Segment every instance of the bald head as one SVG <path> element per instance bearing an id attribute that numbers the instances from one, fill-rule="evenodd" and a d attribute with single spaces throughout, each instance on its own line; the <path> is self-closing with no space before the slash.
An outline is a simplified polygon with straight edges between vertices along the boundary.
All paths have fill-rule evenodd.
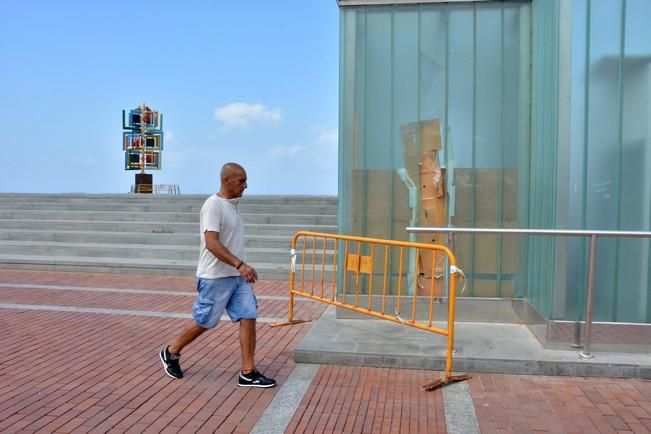
<path id="1" fill-rule="evenodd" d="M 233 162 L 228 162 L 222 166 L 220 174 L 220 178 L 223 183 L 226 178 L 236 176 L 245 171 L 243 167 L 237 163 Z"/>
<path id="2" fill-rule="evenodd" d="M 242 166 L 234 162 L 230 162 L 223 165 L 220 174 L 221 181 L 220 196 L 230 199 L 232 198 L 241 197 L 244 191 L 247 187 L 247 177 L 246 172 Z"/>

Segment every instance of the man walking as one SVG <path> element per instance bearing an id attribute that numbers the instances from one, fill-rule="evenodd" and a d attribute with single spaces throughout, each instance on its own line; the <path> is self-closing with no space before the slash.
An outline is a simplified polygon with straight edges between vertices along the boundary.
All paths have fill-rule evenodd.
<path id="1" fill-rule="evenodd" d="M 225 308 L 232 322 L 239 322 L 239 330 L 242 364 L 238 385 L 244 387 L 275 387 L 276 381 L 257 372 L 254 362 L 254 356 L 256 344 L 256 330 L 257 302 L 251 285 L 257 280 L 257 271 L 246 262 L 245 249 L 244 226 L 238 207 L 238 203 L 247 185 L 246 173 L 243 167 L 233 162 L 224 164 L 220 174 L 221 186 L 219 192 L 206 200 L 201 209 L 200 216 L 200 229 L 201 235 L 199 260 L 197 270 L 197 296 L 193 305 L 192 313 L 195 323 L 187 327 L 172 344 L 167 346 L 159 352 L 166 374 L 173 378 L 182 378 L 183 374 L 180 365 L 180 357 L 182 349 L 207 330 L 216 327 Z"/>

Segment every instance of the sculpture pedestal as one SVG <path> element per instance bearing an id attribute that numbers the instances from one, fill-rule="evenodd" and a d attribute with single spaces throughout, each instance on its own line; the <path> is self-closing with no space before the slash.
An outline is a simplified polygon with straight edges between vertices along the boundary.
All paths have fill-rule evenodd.
<path id="1" fill-rule="evenodd" d="M 153 174 L 135 174 L 135 193 L 147 193 L 151 194 L 153 186 Z"/>

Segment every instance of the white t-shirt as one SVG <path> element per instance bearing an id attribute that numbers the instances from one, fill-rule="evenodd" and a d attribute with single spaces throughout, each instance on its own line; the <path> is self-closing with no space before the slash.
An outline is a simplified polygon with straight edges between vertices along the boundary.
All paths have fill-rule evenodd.
<path id="1" fill-rule="evenodd" d="M 212 279 L 240 275 L 239 271 L 234 267 L 221 261 L 211 252 L 206 248 L 205 231 L 219 232 L 219 240 L 231 253 L 242 261 L 246 262 L 245 247 L 244 224 L 238 208 L 239 198 L 231 199 L 225 199 L 215 194 L 205 201 L 200 212 L 200 251 L 196 277 Z"/>

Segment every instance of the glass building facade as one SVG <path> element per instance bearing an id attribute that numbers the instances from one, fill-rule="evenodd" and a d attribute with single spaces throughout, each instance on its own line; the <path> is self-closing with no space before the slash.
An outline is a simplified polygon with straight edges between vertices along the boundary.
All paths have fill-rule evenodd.
<path id="1" fill-rule="evenodd" d="M 651 2 L 644 0 L 520 0 L 406 4 L 400 1 L 390 5 L 348 5 L 340 0 L 340 95 L 339 164 L 340 232 L 348 234 L 407 240 L 406 225 L 463 227 L 651 230 L 651 32 L 645 20 L 651 16 Z M 465 297 L 525 298 L 546 320 L 581 320 L 584 314 L 587 248 L 587 239 L 571 238 L 465 235 L 456 237 L 455 254 L 468 279 Z M 594 321 L 651 323 L 651 245 L 648 239 L 608 239 L 598 241 Z M 428 208 L 419 156 L 425 147 L 437 161 L 434 182 L 441 182 L 437 212 Z"/>

